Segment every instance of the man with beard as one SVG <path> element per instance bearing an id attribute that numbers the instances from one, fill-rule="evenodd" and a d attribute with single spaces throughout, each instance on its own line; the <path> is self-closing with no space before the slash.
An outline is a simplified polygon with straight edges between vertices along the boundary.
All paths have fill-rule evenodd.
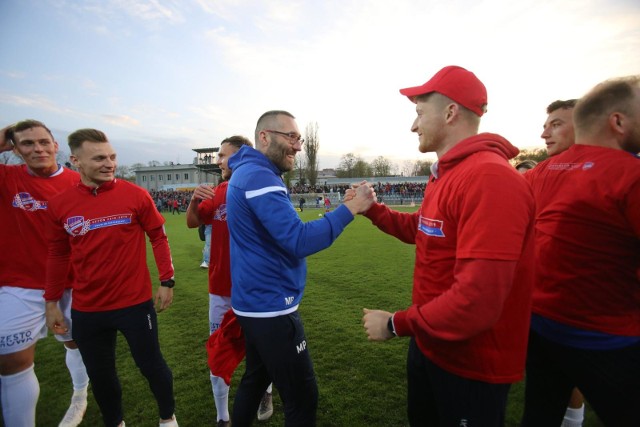
<path id="1" fill-rule="evenodd" d="M 211 238 L 210 257 L 206 259 L 209 270 L 209 315 L 210 335 L 220 329 L 224 314 L 231 309 L 231 285 L 229 243 L 229 233 L 227 225 L 227 211 L 226 198 L 228 181 L 232 175 L 232 171 L 228 166 L 228 160 L 233 155 L 244 145 L 252 147 L 252 143 L 247 138 L 236 135 L 225 139 L 221 143 L 216 162 L 221 171 L 221 177 L 223 182 L 214 188 L 204 184 L 196 187 L 186 213 L 187 226 L 191 229 L 203 224 L 209 225 Z M 228 407 L 229 381 L 233 370 L 229 370 L 225 375 L 216 375 L 210 371 L 210 377 L 216 410 L 218 427 L 228 427 L 230 418 Z M 264 421 L 270 418 L 273 412 L 271 386 L 269 386 L 263 397 L 257 416 L 260 421 Z M 214 366 L 216 372 L 228 366 L 228 362 L 218 364 L 223 366 Z M 225 339 L 226 334 L 221 334 L 220 339 Z"/>
<path id="2" fill-rule="evenodd" d="M 228 163 L 233 172 L 227 191 L 227 220 L 230 236 L 232 292 L 231 297 L 232 308 L 245 335 L 246 353 L 246 370 L 236 393 L 231 424 L 236 427 L 250 426 L 266 387 L 272 382 L 278 390 L 284 406 L 285 426 L 315 426 L 318 396 L 317 384 L 303 326 L 298 311 L 305 286 L 306 274 L 306 257 L 330 246 L 357 213 L 366 211 L 375 200 L 375 193 L 369 185 L 359 187 L 354 198 L 318 220 L 303 223 L 292 204 L 280 174 L 293 169 L 296 154 L 302 149 L 303 140 L 293 115 L 285 111 L 268 111 L 259 118 L 255 132 L 255 149 L 244 146 L 230 158 Z"/>
<path id="3" fill-rule="evenodd" d="M 531 183 L 536 202 L 536 245 L 535 256 L 536 274 L 528 352 L 523 427 L 560 425 L 573 388 L 578 387 L 605 426 L 638 425 L 637 406 L 640 400 L 640 270 L 640 162 L 635 156 L 640 150 L 640 75 L 602 82 L 576 103 L 573 114 L 575 145 L 539 164 L 524 176 Z"/>

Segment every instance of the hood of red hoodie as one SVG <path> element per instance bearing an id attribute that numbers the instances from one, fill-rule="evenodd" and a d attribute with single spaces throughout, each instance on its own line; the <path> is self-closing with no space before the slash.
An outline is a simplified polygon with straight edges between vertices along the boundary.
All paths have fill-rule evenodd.
<path id="1" fill-rule="evenodd" d="M 438 162 L 438 175 L 440 175 L 453 167 L 467 157 L 478 152 L 487 151 L 495 153 L 503 157 L 508 160 L 518 155 L 520 150 L 503 137 L 499 135 L 491 133 L 481 133 L 465 139 L 458 143 L 445 154 Z"/>

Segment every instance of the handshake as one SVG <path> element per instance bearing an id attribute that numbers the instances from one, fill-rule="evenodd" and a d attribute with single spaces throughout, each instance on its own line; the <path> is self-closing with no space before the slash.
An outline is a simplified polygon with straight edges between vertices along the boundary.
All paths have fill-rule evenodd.
<path id="1" fill-rule="evenodd" d="M 370 208 L 372 204 L 377 202 L 376 194 L 371 184 L 366 181 L 363 181 L 357 184 L 352 184 L 350 188 L 346 190 L 343 200 L 343 204 L 350 210 L 353 215 L 365 213 Z"/>

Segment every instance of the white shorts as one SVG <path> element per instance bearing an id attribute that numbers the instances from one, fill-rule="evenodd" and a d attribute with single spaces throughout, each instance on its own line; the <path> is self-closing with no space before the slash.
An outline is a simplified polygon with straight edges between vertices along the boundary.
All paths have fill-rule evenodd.
<path id="1" fill-rule="evenodd" d="M 35 344 L 38 340 L 47 336 L 47 329 L 46 325 L 44 291 L 37 289 L 28 289 L 15 287 L 4 286 L 0 288 L 0 355 L 15 353 L 26 349 Z M 57 340 L 63 342 L 72 340 L 70 314 L 72 293 L 71 289 L 67 289 L 60 300 L 59 305 L 70 331 L 62 335 L 55 335 Z"/>
<path id="2" fill-rule="evenodd" d="M 218 295 L 213 294 L 209 294 L 209 316 L 210 334 L 213 334 L 219 327 L 224 315 L 231 307 L 231 297 L 226 297 Z"/>

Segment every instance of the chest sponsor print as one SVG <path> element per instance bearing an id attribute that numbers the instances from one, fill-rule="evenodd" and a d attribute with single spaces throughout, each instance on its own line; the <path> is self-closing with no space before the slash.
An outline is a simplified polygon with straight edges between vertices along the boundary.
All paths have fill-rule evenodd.
<path id="1" fill-rule="evenodd" d="M 74 237 L 84 235 L 93 230 L 108 227 L 129 224 L 132 222 L 132 214 L 116 214 L 94 219 L 85 220 L 84 216 L 74 216 L 67 218 L 64 227 L 68 234 Z"/>
<path id="2" fill-rule="evenodd" d="M 445 237 L 443 229 L 443 220 L 438 220 L 427 218 L 421 216 L 419 222 L 418 229 L 429 236 L 436 237 Z"/>

